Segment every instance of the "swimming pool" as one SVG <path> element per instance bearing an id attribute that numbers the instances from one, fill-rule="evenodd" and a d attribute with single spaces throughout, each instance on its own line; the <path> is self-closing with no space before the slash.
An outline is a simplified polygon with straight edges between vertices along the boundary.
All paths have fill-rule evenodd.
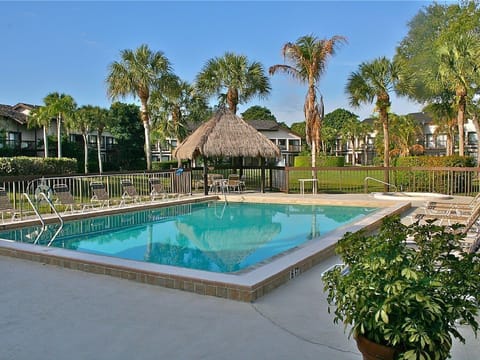
<path id="1" fill-rule="evenodd" d="M 374 212 L 376 208 L 365 207 L 314 205 L 248 203 L 206 202 L 202 203 L 192 203 L 156 209 L 151 209 L 66 222 L 63 228 L 50 246 L 92 254 L 165 265 L 223 273 L 233 273 L 247 270 L 315 239 L 320 238 L 337 228 Z M 26 243 L 48 245 L 59 224 L 49 224 L 40 237 L 40 226 L 32 226 L 0 232 L 0 238 Z"/>

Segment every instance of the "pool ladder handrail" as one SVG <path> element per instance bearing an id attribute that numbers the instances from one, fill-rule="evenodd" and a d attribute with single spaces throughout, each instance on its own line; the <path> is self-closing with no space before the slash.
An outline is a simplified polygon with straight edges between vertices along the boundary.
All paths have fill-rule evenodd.
<path id="1" fill-rule="evenodd" d="M 396 191 L 398 190 L 396 185 L 386 182 L 383 181 L 372 177 L 365 177 L 364 182 L 364 192 L 367 193 L 368 191 L 368 180 L 372 180 L 382 184 L 386 185 L 390 187 L 393 187 L 395 190 Z"/>
<path id="2" fill-rule="evenodd" d="M 55 239 L 63 228 L 64 224 L 64 221 L 60 214 L 59 214 L 51 200 L 50 200 L 43 191 L 38 194 L 43 197 L 58 218 L 60 222 L 60 226 L 52 237 L 47 245 L 50 246 Z M 44 232 L 46 227 L 45 221 L 41 215 L 28 194 L 24 192 L 22 195 L 25 197 L 32 208 L 39 219 L 42 225 L 41 230 L 37 236 L 33 244 L 37 244 L 40 238 Z"/>

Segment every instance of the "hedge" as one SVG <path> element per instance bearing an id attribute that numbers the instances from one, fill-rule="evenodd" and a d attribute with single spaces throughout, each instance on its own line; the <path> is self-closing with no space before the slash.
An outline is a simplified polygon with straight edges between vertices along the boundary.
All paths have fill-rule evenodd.
<path id="1" fill-rule="evenodd" d="M 168 161 L 158 161 L 152 162 L 152 170 L 156 171 L 161 170 L 177 169 L 178 167 L 178 161 L 176 160 L 172 160 Z M 182 161 L 182 165 L 187 165 L 188 163 L 188 161 L 184 160 L 186 161 Z"/>
<path id="2" fill-rule="evenodd" d="M 420 171 L 395 171 L 396 177 L 394 181 L 396 185 L 404 190 L 413 187 L 418 191 L 433 191 L 441 193 L 464 193 L 466 183 L 471 183 L 473 173 L 469 172 L 454 172 L 444 171 L 432 173 L 423 169 Z M 453 155 L 455 156 L 423 156 L 401 157 L 394 160 L 394 165 L 398 167 L 418 167 L 422 168 L 441 167 L 475 167 L 475 160 L 471 157 Z"/>
<path id="3" fill-rule="evenodd" d="M 345 163 L 344 157 L 332 156 L 319 156 L 316 160 L 317 167 L 343 167 Z M 311 156 L 296 156 L 294 159 L 294 167 L 311 167 Z"/>
<path id="4" fill-rule="evenodd" d="M 0 176 L 10 176 L 33 175 L 58 175 L 75 174 L 77 170 L 77 160 L 70 158 L 51 158 L 29 157 L 0 157 Z"/>

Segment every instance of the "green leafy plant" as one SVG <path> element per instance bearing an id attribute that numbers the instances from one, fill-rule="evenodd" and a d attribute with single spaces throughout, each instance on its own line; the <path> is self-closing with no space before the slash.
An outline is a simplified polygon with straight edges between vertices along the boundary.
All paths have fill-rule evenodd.
<path id="1" fill-rule="evenodd" d="M 414 224 L 410 226 L 403 225 L 397 217 L 386 218 L 377 234 L 369 235 L 362 232 L 346 234 L 338 243 L 336 250 L 345 263 L 346 268 L 336 267 L 322 275 L 330 312 L 333 308 L 335 324 L 342 320 L 346 327 L 351 326 L 350 335 L 362 335 L 370 340 L 396 349 L 398 359 L 445 359 L 449 357 L 453 337 L 466 341 L 456 328 L 460 324 L 468 324 L 477 335 L 478 325 L 476 318 L 480 304 L 480 255 L 476 253 L 465 253 L 459 244 L 463 237 L 458 224 L 451 227 L 437 226 L 430 222 L 424 225 Z"/>

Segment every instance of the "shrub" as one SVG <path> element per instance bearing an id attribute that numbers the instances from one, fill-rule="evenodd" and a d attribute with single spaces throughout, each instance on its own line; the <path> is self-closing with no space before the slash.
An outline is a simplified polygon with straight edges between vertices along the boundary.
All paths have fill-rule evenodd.
<path id="1" fill-rule="evenodd" d="M 422 171 L 396 171 L 395 184 L 403 188 L 404 190 L 409 188 L 410 184 L 415 184 L 416 191 L 433 191 L 443 193 L 455 192 L 456 193 L 463 193 L 465 184 L 472 180 L 472 173 L 443 171 L 441 172 L 430 172 L 422 170 Z M 435 167 L 472 167 L 476 165 L 472 157 L 464 157 L 456 155 L 452 156 L 444 156 L 440 157 L 434 156 L 423 156 L 401 157 L 395 159 L 395 166 L 400 167 L 418 167 L 422 168 Z M 435 179 L 431 178 L 434 174 Z"/>
<path id="2" fill-rule="evenodd" d="M 152 162 L 152 170 L 156 170 L 156 171 L 160 170 L 164 170 L 177 169 L 178 167 L 178 161 L 176 160 L 169 160 L 171 161 Z M 182 165 L 184 165 L 188 164 L 188 161 L 182 161 Z"/>
<path id="3" fill-rule="evenodd" d="M 345 163 L 345 159 L 343 157 L 331 156 L 319 156 L 316 161 L 317 167 L 343 167 Z M 311 156 L 296 156 L 294 160 L 294 167 L 311 167 Z"/>
<path id="4" fill-rule="evenodd" d="M 329 310 L 335 313 L 334 323 L 341 321 L 351 326 L 350 334 L 361 335 L 376 343 L 395 348 L 398 353 L 396 359 L 445 359 L 450 356 L 453 337 L 465 341 L 458 329 L 461 325 L 469 325 L 476 335 L 478 328 L 478 306 L 480 299 L 480 253 L 465 253 L 460 244 L 465 235 L 458 224 L 451 227 L 437 226 L 430 222 L 424 225 L 414 224 L 408 227 L 402 224 L 398 216 L 385 219 L 379 232 L 369 236 L 363 232 L 348 233 L 337 243 L 336 250 L 347 268 L 336 267 L 322 275 L 329 305 Z M 413 240 L 416 246 L 408 245 Z"/>
<path id="5" fill-rule="evenodd" d="M 36 175 L 42 176 L 43 175 L 57 175 L 74 174 L 77 170 L 77 160 L 69 158 L 50 158 L 28 157 L 4 157 L 0 159 L 0 175 L 7 176 Z"/>

